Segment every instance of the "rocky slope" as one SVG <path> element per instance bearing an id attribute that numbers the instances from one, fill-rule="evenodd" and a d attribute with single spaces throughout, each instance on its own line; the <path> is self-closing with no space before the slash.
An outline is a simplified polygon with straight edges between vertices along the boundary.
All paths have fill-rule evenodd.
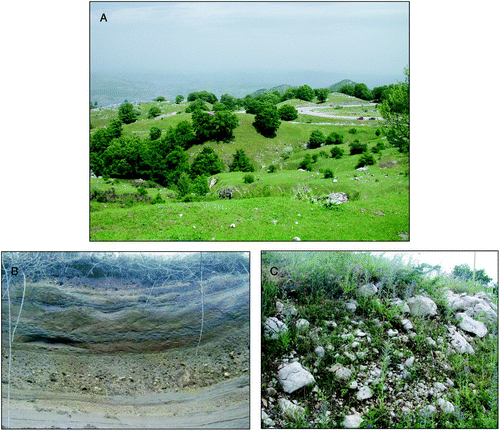
<path id="1" fill-rule="evenodd" d="M 264 355 L 277 355 L 268 361 L 263 360 L 262 418 L 263 427 L 337 427 L 356 428 L 363 426 L 383 427 L 406 423 L 417 416 L 437 422 L 447 415 L 461 415 L 460 407 L 454 403 L 459 385 L 463 383 L 463 377 L 457 374 L 457 363 L 466 363 L 471 355 L 484 355 L 485 342 L 497 340 L 497 307 L 483 291 L 475 295 L 458 295 L 446 289 L 437 302 L 422 293 L 404 300 L 397 298 L 386 300 L 378 297 L 376 284 L 365 284 L 356 290 L 354 298 L 322 302 L 314 311 L 291 301 L 277 301 L 274 315 L 263 316 L 263 341 Z M 471 396 L 485 397 L 490 389 L 470 384 Z M 484 415 L 491 406 L 485 402 L 480 413 Z M 470 372 L 474 368 L 470 360 Z"/>

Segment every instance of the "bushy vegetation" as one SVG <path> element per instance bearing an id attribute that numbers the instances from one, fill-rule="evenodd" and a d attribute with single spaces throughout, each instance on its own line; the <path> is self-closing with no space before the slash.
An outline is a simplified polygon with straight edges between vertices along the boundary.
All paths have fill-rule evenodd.
<path id="1" fill-rule="evenodd" d="M 262 257 L 262 325 L 268 317 L 277 315 L 277 300 L 288 310 L 296 309 L 297 313 L 283 311 L 288 329 L 275 340 L 262 336 L 262 397 L 269 401 L 268 387 L 281 391 L 276 381 L 278 366 L 287 358 L 300 358 L 300 363 L 314 373 L 316 380 L 315 389 L 306 388 L 293 393 L 293 399 L 306 410 L 295 418 L 285 417 L 276 410 L 276 416 L 282 418 L 275 428 L 339 428 L 345 416 L 352 414 L 352 409 L 364 413 L 361 428 L 498 428 L 498 323 L 486 322 L 489 332 L 485 337 L 474 339 L 475 354 L 457 354 L 446 342 L 447 332 L 446 325 L 457 324 L 447 304 L 446 289 L 471 294 L 485 290 L 498 305 L 497 293 L 482 282 L 438 272 L 440 268 L 426 264 L 415 265 L 402 254 L 390 257 L 365 253 L 343 252 L 263 252 Z M 401 329 L 401 313 L 387 300 L 397 297 L 405 299 L 415 294 L 423 294 L 434 300 L 438 307 L 436 318 L 411 317 L 416 335 L 405 340 L 387 338 L 387 330 Z M 447 378 L 454 383 L 445 392 L 455 409 L 452 413 L 432 414 L 420 406 L 406 413 L 398 407 L 398 398 L 409 398 L 422 382 L 430 386 Z M 368 408 L 362 408 L 367 404 L 357 400 L 349 386 L 356 376 L 360 367 L 374 364 L 379 368 L 380 377 L 369 384 L 372 394 Z M 355 359 L 355 367 L 343 353 L 346 344 L 345 339 L 357 327 L 371 338 L 366 354 Z M 404 381 L 394 381 L 388 377 L 397 370 L 397 364 L 413 355 L 417 365 Z M 355 371 L 348 381 L 342 382 L 327 368 L 336 363 L 340 363 Z M 375 297 L 355 296 L 356 288 L 367 283 L 376 283 L 379 289 Z M 347 313 L 344 302 L 355 297 L 358 302 L 358 307 L 354 313 Z M 310 331 L 297 329 L 297 316 L 306 319 L 313 327 Z M 317 346 L 325 346 L 325 355 L 320 360 L 315 352 Z M 428 337 L 439 341 L 434 349 L 424 340 Z M 468 274 L 468 270 L 459 268 L 456 273 Z M 424 406 L 435 400 L 430 394 Z M 289 395 L 278 393 L 273 399 Z M 436 276 L 428 276 L 433 271 L 438 271 Z"/>

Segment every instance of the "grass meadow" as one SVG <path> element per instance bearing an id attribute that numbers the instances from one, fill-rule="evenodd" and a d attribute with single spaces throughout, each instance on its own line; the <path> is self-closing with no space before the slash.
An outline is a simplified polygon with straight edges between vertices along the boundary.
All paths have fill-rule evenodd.
<path id="1" fill-rule="evenodd" d="M 235 140 L 229 143 L 208 142 L 202 145 L 196 145 L 187 150 L 191 163 L 205 145 L 213 148 L 226 167 L 226 171 L 207 179 L 208 183 L 216 181 L 206 196 L 191 195 L 182 200 L 177 198 L 177 189 L 145 184 L 146 194 L 159 204 L 135 201 L 129 195 L 138 191 L 131 180 L 94 178 L 90 182 L 90 192 L 96 191 L 112 193 L 117 197 L 114 202 L 90 200 L 90 240 L 98 241 L 289 241 L 298 238 L 303 241 L 400 241 L 409 239 L 409 157 L 388 146 L 381 130 L 382 121 L 358 122 L 354 120 L 301 115 L 293 122 L 282 122 L 275 138 L 267 138 L 257 133 L 253 126 L 254 114 L 236 113 L 240 125 L 234 130 Z M 187 103 L 153 102 L 138 105 L 141 114 L 137 122 L 123 126 L 123 135 L 147 137 L 151 127 L 155 126 L 164 132 L 184 120 L 190 120 L 192 114 L 184 113 Z M 327 136 L 334 131 L 344 135 L 344 144 L 336 145 L 345 152 L 341 159 L 333 159 L 330 152 L 334 145 L 327 145 L 314 149 L 307 149 L 312 130 L 320 130 Z M 386 149 L 374 154 L 376 163 L 364 171 L 357 171 L 356 167 L 361 155 L 349 155 L 349 144 L 355 140 L 367 145 L 369 149 L 381 144 Z M 244 181 L 244 172 L 226 172 L 237 149 L 243 149 L 255 167 L 252 184 Z M 117 118 L 117 108 L 91 110 L 92 132 L 106 125 L 111 119 Z M 350 202 L 327 208 L 314 198 L 334 193 L 347 193 Z M 313 105 L 319 109 L 329 109 L 337 103 L 361 103 L 356 99 L 333 92 L 324 104 Z M 235 187 L 234 199 L 221 201 L 218 197 L 218 191 L 229 186 Z M 299 165 L 307 154 L 316 159 L 310 172 L 299 170 Z M 152 105 L 161 109 L 160 117 L 148 120 L 147 113 Z M 334 176 L 326 179 L 324 173 L 328 168 Z M 304 101 L 290 100 L 282 103 L 297 104 Z M 275 167 L 275 172 L 269 172 L 270 164 Z"/>

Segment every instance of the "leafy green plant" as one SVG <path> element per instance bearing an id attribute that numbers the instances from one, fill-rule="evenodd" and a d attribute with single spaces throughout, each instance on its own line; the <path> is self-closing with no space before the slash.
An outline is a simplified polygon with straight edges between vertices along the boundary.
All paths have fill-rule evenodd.
<path id="1" fill-rule="evenodd" d="M 246 174 L 243 178 L 243 182 L 247 184 L 253 183 L 255 180 L 254 176 L 251 174 Z"/>

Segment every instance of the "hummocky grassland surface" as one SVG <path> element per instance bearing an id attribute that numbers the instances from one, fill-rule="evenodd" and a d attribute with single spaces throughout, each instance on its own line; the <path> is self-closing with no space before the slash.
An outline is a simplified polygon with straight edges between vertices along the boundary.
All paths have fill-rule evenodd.
<path id="1" fill-rule="evenodd" d="M 138 182 L 114 178 L 91 178 L 90 191 L 113 193 L 115 202 L 90 201 L 90 240 L 95 241 L 257 241 L 404 241 L 409 240 L 409 157 L 388 144 L 382 129 L 384 121 L 374 104 L 339 93 L 331 93 L 323 104 L 294 99 L 279 103 L 278 108 L 284 104 L 292 104 L 299 112 L 298 119 L 288 122 L 283 120 L 274 138 L 267 138 L 258 133 L 253 125 L 256 116 L 236 110 L 239 125 L 234 129 L 234 140 L 228 143 L 211 141 L 187 149 L 190 164 L 206 145 L 214 149 L 226 170 L 207 179 L 211 191 L 205 195 L 179 199 L 177 189 L 143 183 L 147 197 L 159 200 L 157 204 L 138 202 L 129 197 L 119 198 L 137 192 Z M 185 113 L 188 102 L 178 104 L 166 101 L 137 104 L 141 114 L 136 122 L 123 125 L 123 136 L 148 137 L 152 126 L 158 127 L 163 133 L 183 120 L 191 121 L 191 113 Z M 252 183 L 244 181 L 245 172 L 228 172 L 236 150 L 243 150 L 255 167 Z M 374 153 L 375 163 L 364 170 L 355 169 L 362 154 L 350 155 L 350 144 L 356 140 L 368 146 L 368 151 L 377 146 L 381 149 Z M 104 127 L 113 119 L 118 117 L 118 108 L 91 109 L 91 134 Z M 315 129 L 327 136 L 333 132 L 343 134 L 344 144 L 326 145 L 308 150 L 309 137 Z M 345 193 L 349 201 L 338 205 L 326 205 L 321 198 L 333 193 Z M 233 199 L 219 199 L 219 190 L 234 187 Z M 310 171 L 298 169 L 306 154 L 313 158 Z M 160 107 L 161 115 L 153 119 L 147 119 L 148 110 L 154 106 Z M 345 152 L 340 159 L 332 158 L 331 151 L 334 146 Z M 330 170 L 334 176 L 325 178 L 325 170 Z"/>

